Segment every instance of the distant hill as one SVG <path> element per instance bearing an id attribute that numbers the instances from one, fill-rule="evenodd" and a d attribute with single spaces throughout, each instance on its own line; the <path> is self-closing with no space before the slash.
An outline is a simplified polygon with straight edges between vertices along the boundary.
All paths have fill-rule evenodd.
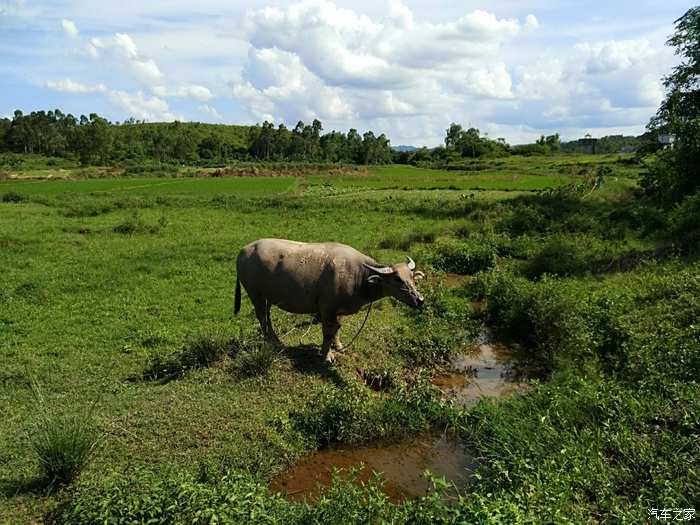
<path id="1" fill-rule="evenodd" d="M 414 146 L 404 145 L 399 145 L 397 146 L 392 146 L 392 150 L 399 152 L 414 152 L 420 149 Z"/>

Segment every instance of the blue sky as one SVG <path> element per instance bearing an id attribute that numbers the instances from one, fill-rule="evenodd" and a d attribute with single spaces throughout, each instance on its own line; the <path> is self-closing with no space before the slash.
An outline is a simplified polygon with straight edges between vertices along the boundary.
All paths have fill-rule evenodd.
<path id="1" fill-rule="evenodd" d="M 249 124 L 267 119 L 294 125 L 297 120 L 321 119 L 326 130 L 355 128 L 387 133 L 393 144 L 437 145 L 451 121 L 477 127 L 493 137 L 503 137 L 512 143 L 528 142 L 541 134 L 558 132 L 568 139 L 588 134 L 640 133 L 663 95 L 661 79 L 677 61 L 665 41 L 673 29 L 673 22 L 693 5 L 683 1 L 494 1 L 488 2 L 425 0 L 306 0 L 289 2 L 268 0 L 183 2 L 179 0 L 123 1 L 109 4 L 87 0 L 0 0 L 0 115 L 10 116 L 16 108 L 26 111 L 57 108 L 76 114 L 95 112 L 117 121 L 131 117 L 153 121 L 185 120 Z"/>

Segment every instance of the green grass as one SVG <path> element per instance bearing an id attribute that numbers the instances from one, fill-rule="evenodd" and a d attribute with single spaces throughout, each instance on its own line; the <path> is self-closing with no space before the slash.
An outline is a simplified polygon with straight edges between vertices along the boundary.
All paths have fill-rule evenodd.
<path id="1" fill-rule="evenodd" d="M 698 506 L 698 434 L 697 261 L 664 249 L 676 229 L 685 231 L 686 207 L 671 217 L 628 195 L 635 182 L 627 164 L 597 192 L 564 191 L 546 196 L 533 191 L 578 181 L 599 164 L 617 166 L 617 157 L 565 157 L 494 159 L 483 171 L 447 172 L 395 166 L 342 175 L 285 177 L 127 178 L 0 182 L 0 234 L 0 414 L 0 522 L 26 523 L 56 511 L 63 522 L 78 523 L 136 515 L 159 522 L 216 516 L 283 523 L 335 522 L 349 517 L 403 522 L 608 522 L 644 520 L 647 506 Z M 232 317 L 235 259 L 241 246 L 262 236 L 347 243 L 388 264 L 412 256 L 429 277 L 421 286 L 428 301 L 421 315 L 389 299 L 377 304 L 355 346 L 331 368 L 319 357 L 320 327 L 301 323 L 310 319 L 273 309 L 273 324 L 289 349 L 277 355 L 262 350 L 256 320 L 245 296 L 241 315 Z M 449 427 L 468 437 L 485 464 L 471 492 L 451 508 L 434 497 L 393 507 L 377 489 L 338 485 L 316 505 L 290 504 L 268 494 L 263 482 L 310 451 L 328 442 L 361 442 L 413 433 L 432 426 Z M 518 341 L 545 383 L 532 386 L 525 396 L 498 404 L 482 403 L 467 413 L 442 403 L 426 381 L 432 370 L 484 321 Z M 48 406 L 79 413 L 97 403 L 93 424 L 103 438 L 72 488 L 52 496 L 33 489 L 41 467 L 27 440 L 36 407 L 31 381 L 40 384 Z M 474 281 L 455 291 L 444 287 L 441 270 L 475 273 Z M 345 318 L 341 338 L 357 332 L 363 316 Z M 487 299 L 483 310 L 471 307 L 471 299 Z"/>
<path id="2" fill-rule="evenodd" d="M 259 177 L 236 177 L 234 178 L 158 178 L 154 179 L 144 178 L 129 179 L 125 178 L 54 181 L 10 181 L 0 182 L 0 193 L 13 191 L 18 193 L 30 195 L 44 195 L 92 193 L 113 195 L 124 194 L 155 195 L 205 195 L 228 194 L 262 195 L 288 191 L 295 185 L 295 179 L 288 177 L 263 178 Z"/>

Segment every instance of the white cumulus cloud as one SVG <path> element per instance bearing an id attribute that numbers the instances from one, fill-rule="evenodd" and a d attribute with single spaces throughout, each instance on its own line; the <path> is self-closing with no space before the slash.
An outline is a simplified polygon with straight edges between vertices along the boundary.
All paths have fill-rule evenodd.
<path id="1" fill-rule="evenodd" d="M 102 84 L 86 85 L 67 78 L 56 81 L 47 81 L 46 86 L 50 89 L 56 91 L 70 93 L 87 93 L 104 92 L 108 89 Z"/>
<path id="2" fill-rule="evenodd" d="M 213 98 L 211 91 L 206 87 L 198 85 L 190 85 L 174 87 L 162 86 L 154 86 L 152 90 L 154 94 L 163 97 L 190 98 L 203 102 Z"/>
<path id="3" fill-rule="evenodd" d="M 80 35 L 76 24 L 72 21 L 67 19 L 63 19 L 61 23 L 64 34 L 70 38 L 76 38 Z"/>
<path id="4" fill-rule="evenodd" d="M 135 42 L 128 34 L 121 33 L 117 33 L 113 36 L 108 38 L 92 38 L 87 45 L 88 54 L 95 59 L 101 59 L 106 57 L 116 61 L 121 64 L 141 83 L 148 86 L 158 85 L 163 80 L 163 75 L 155 61 L 151 58 L 145 57 L 139 52 Z"/>
<path id="5" fill-rule="evenodd" d="M 449 22 L 436 24 L 417 20 L 412 11 L 399 0 L 388 0 L 386 17 L 377 21 L 353 10 L 340 7 L 330 0 L 303 0 L 285 7 L 269 7 L 248 11 L 243 24 L 251 48 L 239 82 L 235 84 L 234 97 L 250 107 L 253 117 L 272 116 L 286 120 L 293 114 L 333 119 L 373 119 L 445 110 L 446 105 L 455 101 L 455 92 L 486 98 L 512 99 L 512 80 L 505 64 L 494 59 L 503 43 L 537 26 L 536 17 L 528 17 L 525 22 L 496 16 L 483 10 L 475 10 Z"/>
<path id="6" fill-rule="evenodd" d="M 119 90 L 110 90 L 107 94 L 110 101 L 125 112 L 130 116 L 139 119 L 150 121 L 171 121 L 181 119 L 179 116 L 171 112 L 167 102 L 157 97 L 149 97 L 142 92 L 130 93 Z"/>
<path id="7" fill-rule="evenodd" d="M 212 119 L 218 122 L 222 122 L 224 120 L 222 115 L 218 111 L 217 109 L 209 105 L 205 104 L 198 107 L 199 111 L 208 116 Z"/>

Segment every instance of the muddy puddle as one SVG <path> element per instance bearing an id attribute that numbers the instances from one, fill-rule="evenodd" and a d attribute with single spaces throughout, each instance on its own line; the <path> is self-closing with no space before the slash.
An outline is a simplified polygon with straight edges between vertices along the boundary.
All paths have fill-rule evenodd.
<path id="1" fill-rule="evenodd" d="M 374 472 L 381 473 L 385 481 L 384 490 L 394 502 L 421 496 L 428 492 L 431 482 L 423 475 L 427 469 L 435 476 L 443 477 L 457 487 L 464 488 L 477 465 L 466 444 L 452 435 L 423 435 L 401 443 L 381 443 L 358 447 L 335 447 L 322 450 L 308 456 L 272 480 L 270 487 L 273 492 L 280 492 L 292 501 L 318 497 L 324 487 L 329 487 L 334 470 L 340 470 L 340 476 L 348 476 L 351 470 L 361 468 L 357 480 L 368 481 Z M 452 357 L 447 372 L 434 378 L 433 382 L 446 396 L 454 399 L 457 404 L 466 407 L 474 404 L 484 397 L 498 397 L 508 395 L 525 388 L 524 373 L 513 361 L 513 352 L 506 346 L 496 342 L 489 331 L 483 331 L 474 345 L 470 344 L 465 351 Z M 446 492 L 447 498 L 456 496 L 455 490 Z"/>
<path id="2" fill-rule="evenodd" d="M 374 472 L 381 473 L 385 482 L 383 489 L 394 502 L 427 494 L 431 484 L 424 474 L 427 469 L 435 476 L 443 477 L 458 487 L 465 486 L 476 465 L 463 442 L 452 436 L 444 435 L 424 435 L 408 442 L 324 449 L 307 457 L 271 481 L 270 487 L 273 492 L 279 492 L 294 501 L 318 497 L 323 487 L 329 487 L 334 470 L 342 469 L 339 473 L 341 477 L 348 476 L 351 470 L 361 468 L 356 479 L 367 482 Z M 447 495 L 455 497 L 457 492 L 448 490 Z"/>
<path id="3" fill-rule="evenodd" d="M 452 356 L 448 372 L 437 376 L 433 379 L 433 383 L 441 389 L 448 397 L 452 397 L 460 406 L 469 406 L 475 404 L 482 398 L 492 398 L 504 396 L 520 391 L 526 388 L 527 371 L 514 360 L 513 350 L 502 343 L 496 342 L 490 331 L 484 330 L 479 336 L 476 343 L 465 349 L 463 353 Z"/>

